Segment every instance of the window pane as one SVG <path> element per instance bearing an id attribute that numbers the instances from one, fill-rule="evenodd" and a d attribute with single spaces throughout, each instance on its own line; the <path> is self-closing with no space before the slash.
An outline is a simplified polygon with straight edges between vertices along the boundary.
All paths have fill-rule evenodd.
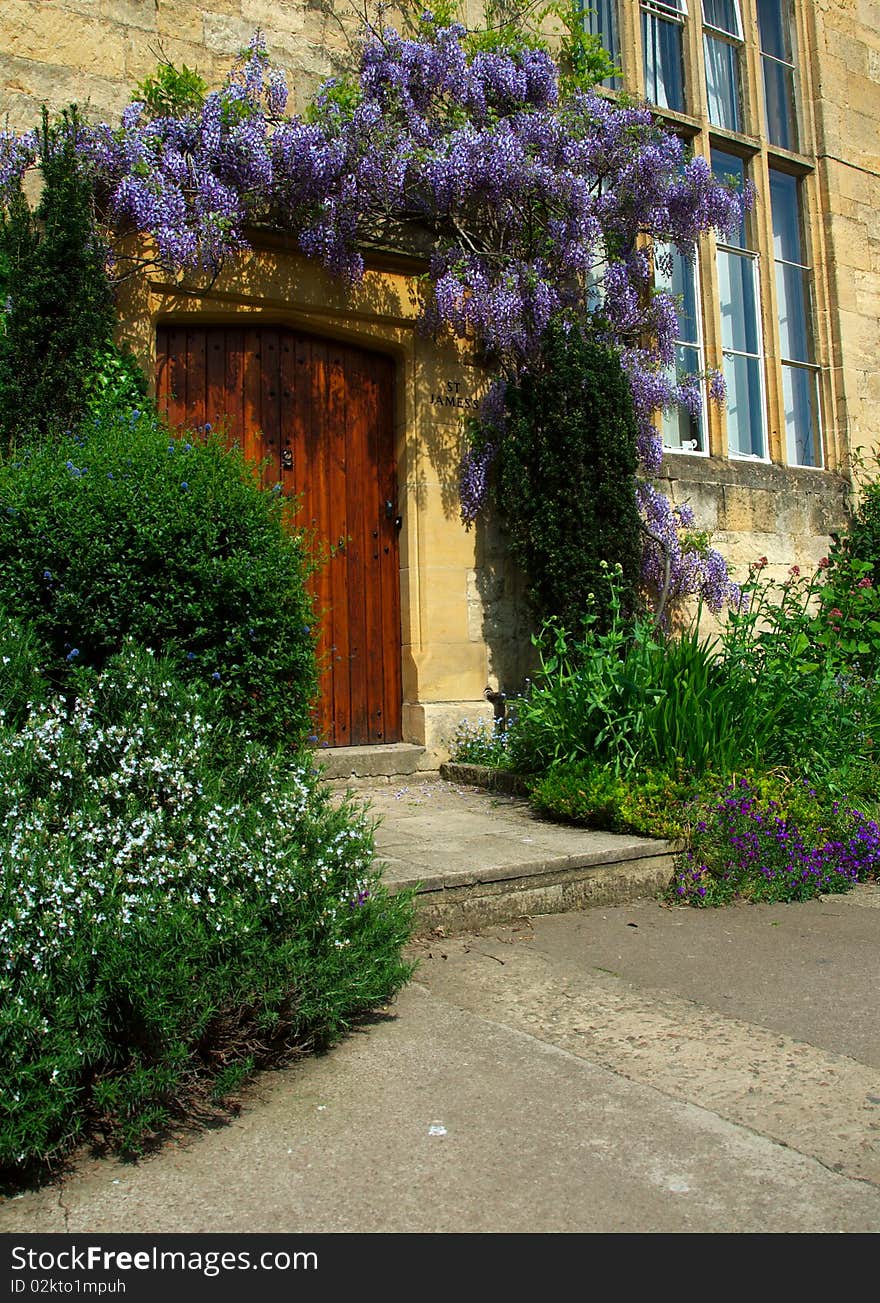
<path id="1" fill-rule="evenodd" d="M 737 47 L 722 39 L 706 35 L 704 39 L 709 120 L 712 124 L 732 131 L 740 131 L 742 127 L 739 91 L 739 53 Z"/>
<path id="2" fill-rule="evenodd" d="M 745 164 L 740 158 L 714 149 L 711 156 L 712 171 L 715 177 L 723 183 L 733 186 L 740 195 L 743 191 L 745 186 Z M 731 244 L 743 248 L 747 247 L 745 220 L 745 216 L 738 232 L 732 236 L 725 239 L 725 243 Z"/>
<path id="3" fill-rule="evenodd" d="M 664 447 L 693 452 L 704 450 L 702 413 L 698 416 L 694 416 L 683 407 L 679 406 L 662 413 L 661 422 L 662 440 Z M 698 349 L 681 346 L 676 350 L 676 380 L 686 375 L 698 373 L 700 369 L 700 355 Z"/>
<path id="4" fill-rule="evenodd" d="M 757 7 L 760 32 L 760 44 L 762 52 L 787 62 L 792 62 L 792 50 L 790 38 L 790 16 L 788 0 L 757 0 Z"/>
<path id="5" fill-rule="evenodd" d="M 703 14 L 705 23 L 718 29 L 727 32 L 736 37 L 741 37 L 736 0 L 703 0 Z"/>
<path id="6" fill-rule="evenodd" d="M 771 168 L 770 179 L 771 208 L 774 238 L 774 258 L 796 263 L 803 263 L 800 223 L 799 191 L 797 178 Z"/>
<path id="7" fill-rule="evenodd" d="M 720 299 L 722 344 L 723 348 L 758 354 L 760 341 L 758 326 L 755 268 L 753 258 L 719 249 L 718 257 L 719 295 Z"/>
<path id="8" fill-rule="evenodd" d="M 580 0 L 580 5 L 583 15 L 586 32 L 598 37 L 616 65 L 620 66 L 620 49 L 617 16 L 616 0 Z M 614 88 L 619 88 L 619 78 L 610 77 L 601 84 Z"/>
<path id="9" fill-rule="evenodd" d="M 696 263 L 684 257 L 669 245 L 658 245 L 656 250 L 654 284 L 657 289 L 670 293 L 676 300 L 676 312 L 678 323 L 678 340 L 698 344 L 700 339 L 697 303 Z"/>
<path id="10" fill-rule="evenodd" d="M 761 364 L 758 359 L 739 356 L 725 356 L 723 369 L 727 390 L 727 416 L 729 452 L 734 455 L 765 457 L 763 430 L 763 400 L 761 382 Z"/>
<path id="11" fill-rule="evenodd" d="M 646 98 L 653 104 L 676 111 L 685 111 L 683 49 L 681 24 L 664 20 L 651 11 L 642 10 L 642 32 L 645 70 Z"/>
<path id="12" fill-rule="evenodd" d="M 776 262 L 776 281 L 778 302 L 780 347 L 782 357 L 791 360 L 807 362 L 812 361 L 807 323 L 809 298 L 808 272 L 801 268 L 784 263 Z"/>
<path id="13" fill-rule="evenodd" d="M 788 463 L 804 466 L 819 466 L 821 462 L 821 450 L 818 424 L 817 375 L 813 369 L 783 365 L 782 371 L 787 451 Z"/>
<path id="14" fill-rule="evenodd" d="M 763 58 L 764 89 L 768 139 L 770 143 L 784 149 L 797 150 L 798 146 L 794 88 L 794 73 L 791 67 L 768 58 Z"/>
<path id="15" fill-rule="evenodd" d="M 619 60 L 619 43 L 615 0 L 590 0 L 584 7 L 585 30 L 601 39 L 605 48 L 616 62 Z"/>

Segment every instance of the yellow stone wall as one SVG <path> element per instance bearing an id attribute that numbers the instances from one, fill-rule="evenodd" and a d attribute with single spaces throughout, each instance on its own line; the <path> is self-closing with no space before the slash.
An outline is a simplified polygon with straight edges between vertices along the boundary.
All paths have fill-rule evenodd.
<path id="1" fill-rule="evenodd" d="M 851 449 L 877 449 L 880 444 L 880 2 L 876 0 L 817 0 L 806 7 L 811 22 L 813 53 L 811 75 L 823 259 L 829 287 L 828 323 L 832 339 L 832 378 L 837 421 Z"/>
<path id="2" fill-rule="evenodd" d="M 463 713 L 492 718 L 482 693 L 487 686 L 515 691 L 528 667 L 528 623 L 520 580 L 506 561 L 503 537 L 486 525 L 466 533 L 458 519 L 456 472 L 467 406 L 435 402 L 438 393 L 474 399 L 485 382 L 462 352 L 434 347 L 416 333 L 414 284 L 401 269 L 376 269 L 352 294 L 275 242 L 228 268 L 208 293 L 190 293 L 156 279 L 126 288 L 125 333 L 149 368 L 153 359 L 156 321 L 167 315 L 215 322 L 242 315 L 289 324 L 388 351 L 397 363 L 397 451 L 402 513 L 401 574 L 405 738 L 426 743 L 435 762 Z M 880 415 L 880 0 L 814 0 L 795 6 L 801 55 L 800 85 L 809 159 L 792 157 L 792 168 L 806 173 L 828 470 L 803 470 L 726 460 L 723 416 L 711 415 L 710 457 L 667 456 L 664 485 L 676 501 L 689 501 L 743 579 L 750 561 L 765 554 L 779 576 L 793 563 L 807 567 L 827 551 L 830 533 L 846 523 L 849 450 L 861 446 L 877 449 Z M 301 110 L 320 81 L 344 64 L 355 25 L 352 9 L 329 0 L 74 0 L 0 0 L 0 116 L 18 129 L 35 125 L 43 101 L 54 111 L 76 101 L 94 117 L 115 120 L 138 82 L 164 59 L 196 69 L 211 86 L 218 85 L 257 27 L 263 28 L 272 58 L 289 72 L 293 108 Z M 754 108 L 760 94 L 754 0 L 741 0 L 749 50 L 743 69 L 745 97 Z M 635 0 L 622 0 L 622 43 L 632 69 L 637 52 L 639 7 Z M 706 150 L 704 105 L 681 127 L 700 132 L 699 148 Z M 779 368 L 768 350 L 768 389 L 773 403 Z M 781 461 L 779 428 L 769 429 L 771 455 Z M 692 22 L 689 55 L 700 64 L 700 42 Z M 773 305 L 772 274 L 765 309 Z"/>
<path id="3" fill-rule="evenodd" d="M 210 86 L 219 86 L 241 48 L 245 47 L 258 27 L 264 32 L 274 61 L 288 71 L 293 108 L 302 109 L 321 80 L 332 75 L 347 52 L 350 35 L 356 29 L 352 10 L 345 5 L 301 0 L 209 0 L 204 5 L 185 0 L 2 0 L 0 7 L 0 110 L 14 128 L 31 127 L 38 118 L 41 102 L 56 111 L 72 103 L 89 104 L 92 117 L 114 121 L 131 97 L 134 86 L 165 60 L 197 70 Z"/>

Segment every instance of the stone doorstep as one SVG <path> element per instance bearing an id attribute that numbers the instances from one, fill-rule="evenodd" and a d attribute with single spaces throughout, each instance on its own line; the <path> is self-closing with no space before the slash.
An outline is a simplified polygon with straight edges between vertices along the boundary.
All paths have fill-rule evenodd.
<path id="1" fill-rule="evenodd" d="M 321 768 L 323 779 L 334 782 L 349 779 L 360 779 L 367 780 L 410 776 L 420 771 L 426 754 L 426 747 L 409 743 L 356 746 L 315 749 L 314 753 L 316 766 Z"/>

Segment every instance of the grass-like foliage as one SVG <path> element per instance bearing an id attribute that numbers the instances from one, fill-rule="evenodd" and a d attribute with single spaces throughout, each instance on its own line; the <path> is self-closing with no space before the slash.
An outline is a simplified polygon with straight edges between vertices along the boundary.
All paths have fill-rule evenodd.
<path id="1" fill-rule="evenodd" d="M 60 432 L 0 463 L 0 607 L 23 614 L 49 653 L 46 668 L 54 685 L 63 688 L 72 669 L 84 666 L 100 669 L 128 638 L 172 659 L 176 673 L 208 690 L 215 712 L 241 722 L 264 739 L 296 745 L 311 733 L 310 708 L 316 686 L 311 603 L 305 588 L 308 561 L 302 541 L 287 528 L 289 505 L 280 494 L 263 491 L 254 470 L 214 432 L 199 438 L 173 435 L 154 414 L 109 401 L 70 434 Z M 110 397 L 117 382 L 110 376 Z"/>
<path id="2" fill-rule="evenodd" d="M 256 1064 L 333 1042 L 357 1015 L 387 1001 L 409 976 L 399 952 L 411 925 L 410 899 L 386 894 L 374 869 L 371 829 L 362 812 L 348 805 L 334 810 L 306 761 L 267 748 L 208 718 L 195 689 L 179 684 L 169 664 L 128 645 L 97 673 L 81 672 L 78 697 L 64 701 L 44 686 L 45 702 L 20 719 L 0 718 L 0 1168 L 21 1169 L 55 1160 L 77 1142 L 95 1136 L 119 1148 L 137 1150 L 176 1119 L 206 1113 Z M 13 666 L 15 626 L 7 620 L 2 627 L 2 663 Z"/>
<path id="3" fill-rule="evenodd" d="M 598 762 L 628 776 L 640 768 L 695 775 L 783 767 L 814 781 L 839 780 L 873 762 L 875 737 L 880 736 L 880 702 L 875 683 L 848 669 L 836 645 L 827 645 L 811 608 L 812 584 L 795 576 L 778 587 L 755 580 L 748 590 L 749 606 L 729 615 L 720 638 L 700 637 L 696 627 L 670 638 L 650 620 L 624 616 L 616 584 L 612 584 L 610 626 L 601 632 L 592 613 L 587 614 L 580 636 L 574 637 L 554 622 L 546 625 L 539 643 L 540 665 L 529 693 L 522 699 L 506 746 L 514 769 L 541 774 L 554 765 Z"/>

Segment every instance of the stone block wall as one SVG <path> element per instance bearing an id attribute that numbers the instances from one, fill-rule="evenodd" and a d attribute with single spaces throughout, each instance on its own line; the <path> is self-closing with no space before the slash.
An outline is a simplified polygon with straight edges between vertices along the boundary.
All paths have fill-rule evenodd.
<path id="1" fill-rule="evenodd" d="M 209 0 L 204 5 L 187 0 L 4 0 L 0 8 L 0 114 L 15 129 L 26 129 L 38 122 L 41 103 L 46 103 L 52 113 L 76 101 L 95 118 L 115 122 L 137 83 L 152 74 L 161 60 L 195 69 L 213 89 L 221 83 L 234 60 L 259 27 L 264 32 L 272 59 L 288 71 L 292 108 L 302 109 L 319 83 L 336 71 L 347 56 L 349 38 L 357 26 L 349 6 L 316 0 Z"/>
<path id="2" fill-rule="evenodd" d="M 834 392 L 837 406 L 837 426 L 844 431 L 850 449 L 877 449 L 880 444 L 880 185 L 880 0 L 816 0 L 807 7 L 813 27 L 814 58 L 811 75 L 822 232 L 814 261 L 828 268 L 830 329 L 832 340 Z"/>

